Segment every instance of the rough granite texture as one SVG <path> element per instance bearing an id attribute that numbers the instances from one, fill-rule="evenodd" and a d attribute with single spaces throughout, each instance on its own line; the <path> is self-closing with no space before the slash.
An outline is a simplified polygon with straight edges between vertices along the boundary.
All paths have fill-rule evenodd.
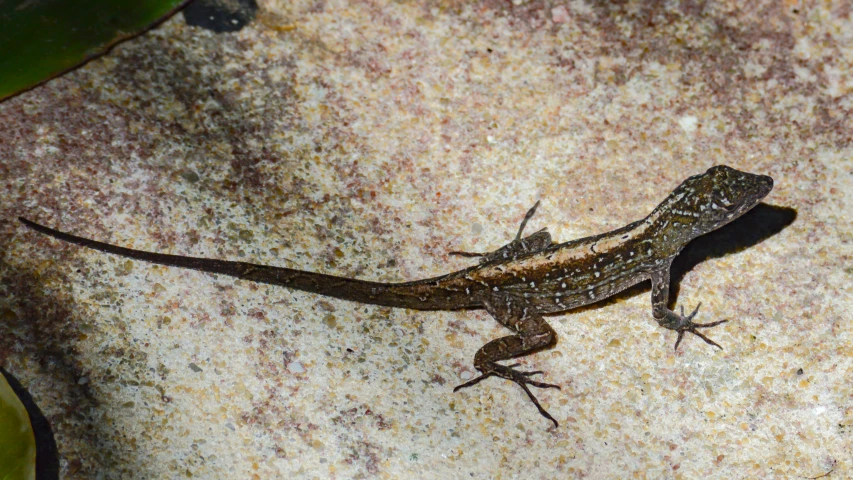
<path id="1" fill-rule="evenodd" d="M 26 387 L 54 429 L 63 478 L 162 478 L 801 478 L 853 476 L 853 97 L 853 20 L 850 1 L 514 2 L 261 2 L 258 19 L 238 33 L 218 34 L 187 26 L 180 16 L 63 77 L 0 105 L 0 364 Z M 14 219 L 20 215 L 79 234 L 141 249 L 287 266 L 382 281 L 412 280 L 464 267 L 472 260 L 448 256 L 448 250 L 493 250 L 511 239 L 526 209 L 543 199 L 529 232 L 545 227 L 560 241 L 605 231 L 643 217 L 682 180 L 717 163 L 772 176 L 777 184 L 765 202 L 784 219 L 758 242 L 696 263 L 681 278 L 676 305 L 689 309 L 702 301 L 698 321 L 732 320 L 707 333 L 726 348 L 721 352 L 690 336 L 674 354 L 674 335 L 652 321 L 647 285 L 600 305 L 549 318 L 560 338 L 556 348 L 520 360 L 563 388 L 536 392 L 561 427 L 553 430 L 515 385 L 494 379 L 455 394 L 451 387 L 472 377 L 476 348 L 506 332 L 483 311 L 419 312 L 362 305 L 173 268 L 153 266 L 70 246 L 28 231 Z M 762 227 L 741 221 L 740 230 Z"/>

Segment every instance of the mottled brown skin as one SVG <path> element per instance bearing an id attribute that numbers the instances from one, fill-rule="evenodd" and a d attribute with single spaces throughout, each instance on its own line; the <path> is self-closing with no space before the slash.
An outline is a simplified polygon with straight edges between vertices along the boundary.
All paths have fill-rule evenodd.
<path id="1" fill-rule="evenodd" d="M 556 388 L 560 386 L 530 380 L 530 376 L 541 373 L 516 371 L 517 365 L 503 365 L 498 362 L 527 355 L 556 345 L 556 335 L 542 314 L 561 312 L 602 300 L 640 282 L 652 280 L 652 316 L 663 327 L 677 332 L 676 350 L 686 332 L 693 333 L 711 345 L 722 348 L 696 329 L 717 326 L 725 321 L 702 324 L 692 323 L 699 306 L 688 317 L 668 309 L 669 274 L 671 262 L 687 243 L 732 221 L 751 209 L 773 188 L 771 177 L 743 172 L 724 166 L 716 166 L 684 181 L 648 217 L 611 232 L 554 245 L 545 230 L 522 238 L 524 226 L 534 213 L 539 202 L 526 214 L 515 240 L 495 251 L 486 254 L 451 252 L 459 255 L 480 257 L 480 264 L 444 276 L 404 283 L 379 283 L 291 269 L 220 260 L 153 253 L 111 245 L 62 232 L 19 218 L 28 227 L 61 240 L 105 252 L 159 264 L 187 268 L 300 290 L 361 303 L 422 310 L 448 310 L 483 308 L 514 334 L 491 341 L 478 350 L 473 361 L 481 375 L 453 390 L 473 385 L 493 375 L 515 382 L 522 388 L 542 415 L 558 425 L 551 415 L 543 409 L 528 387 Z"/>

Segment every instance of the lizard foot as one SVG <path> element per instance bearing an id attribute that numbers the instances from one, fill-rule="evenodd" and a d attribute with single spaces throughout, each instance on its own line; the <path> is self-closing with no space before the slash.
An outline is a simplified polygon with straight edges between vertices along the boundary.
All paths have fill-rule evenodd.
<path id="1" fill-rule="evenodd" d="M 536 407 L 541 415 L 553 422 L 556 428 L 559 423 L 542 407 L 537 399 L 526 385 L 530 385 L 539 388 L 552 388 L 561 389 L 558 385 L 535 381 L 528 378 L 531 376 L 544 373 L 540 371 L 523 372 L 514 369 L 521 364 L 515 364 L 506 366 L 495 363 L 488 363 L 481 368 L 478 367 L 482 374 L 477 377 L 454 388 L 454 392 L 474 385 L 491 376 L 497 376 L 511 381 L 519 385 L 524 391 Z"/>
<path id="2" fill-rule="evenodd" d="M 707 323 L 695 323 L 692 321 L 697 313 L 701 304 L 700 302 L 690 315 L 684 317 L 684 310 L 682 305 L 680 315 L 669 310 L 664 320 L 661 325 L 669 329 L 676 331 L 678 334 L 674 349 L 677 350 L 686 332 L 692 333 L 700 338 L 707 343 L 722 350 L 721 346 L 697 330 L 699 328 L 707 328 L 714 327 L 727 322 L 729 320 L 723 320 Z"/>

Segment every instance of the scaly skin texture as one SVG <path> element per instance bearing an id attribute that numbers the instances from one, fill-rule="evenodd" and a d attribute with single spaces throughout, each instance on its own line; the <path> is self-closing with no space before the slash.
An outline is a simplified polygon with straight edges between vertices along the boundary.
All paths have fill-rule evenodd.
<path id="1" fill-rule="evenodd" d="M 481 258 L 478 265 L 439 277 L 404 283 L 379 283 L 286 268 L 193 257 L 161 254 L 125 248 L 65 233 L 19 218 L 28 227 L 63 241 L 113 254 L 154 263 L 225 275 L 368 304 L 424 310 L 484 309 L 514 334 L 490 341 L 475 353 L 474 364 L 481 375 L 453 390 L 473 385 L 491 376 L 498 376 L 516 383 L 523 389 L 542 415 L 558 426 L 556 421 L 539 403 L 528 387 L 556 388 L 560 386 L 531 380 L 531 376 L 542 372 L 523 372 L 498 362 L 527 355 L 556 345 L 556 335 L 542 314 L 561 312 L 603 300 L 637 283 L 652 280 L 652 316 L 663 327 L 677 332 L 676 350 L 686 332 L 695 334 L 709 344 L 722 348 L 696 329 L 717 326 L 725 321 L 702 324 L 692 322 L 699 306 L 688 316 L 668 309 L 670 267 L 674 258 L 692 239 L 721 227 L 749 211 L 772 190 L 773 180 L 767 176 L 751 174 L 720 165 L 687 179 L 645 218 L 613 231 L 556 245 L 544 230 L 522 238 L 523 228 L 536 210 L 538 203 L 530 209 L 522 222 L 515 240 L 491 253 L 450 252 L 459 255 Z"/>

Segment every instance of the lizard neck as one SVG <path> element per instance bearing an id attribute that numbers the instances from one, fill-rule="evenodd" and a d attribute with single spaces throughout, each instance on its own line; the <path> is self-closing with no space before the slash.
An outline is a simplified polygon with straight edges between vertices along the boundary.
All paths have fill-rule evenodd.
<path id="1" fill-rule="evenodd" d="M 655 238 L 659 254 L 666 256 L 675 256 L 683 247 L 697 236 L 695 225 L 700 217 L 699 213 L 684 208 L 683 198 L 687 193 L 676 190 L 655 208 L 652 213 L 640 222 L 643 226 L 643 233 L 646 238 Z"/>

